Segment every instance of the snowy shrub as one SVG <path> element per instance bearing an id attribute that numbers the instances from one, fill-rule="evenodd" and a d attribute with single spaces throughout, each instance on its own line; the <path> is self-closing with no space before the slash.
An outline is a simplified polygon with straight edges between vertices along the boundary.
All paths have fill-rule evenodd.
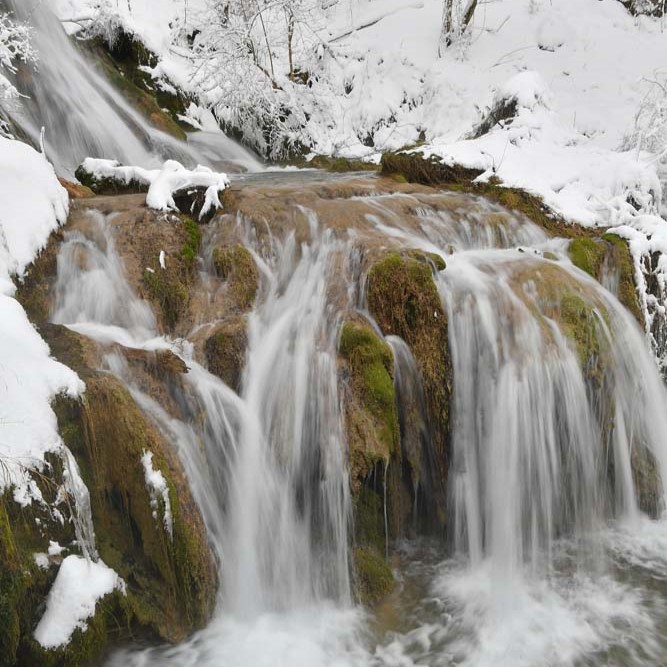
<path id="1" fill-rule="evenodd" d="M 123 33 L 123 24 L 115 3 L 110 0 L 96 0 L 92 4 L 90 16 L 81 19 L 82 30 L 78 36 L 84 39 L 101 38 L 111 49 L 115 46 L 118 39 Z"/>
<path id="2" fill-rule="evenodd" d="M 0 99 L 19 98 L 19 92 L 7 77 L 17 71 L 16 62 L 32 63 L 36 62 L 37 56 L 31 45 L 31 30 L 29 26 L 16 22 L 8 12 L 0 12 Z"/>
<path id="3" fill-rule="evenodd" d="M 293 149 L 306 118 L 298 99 L 301 94 L 307 94 L 310 63 L 315 60 L 318 43 L 311 15 L 312 6 L 305 0 L 280 0 L 276 2 L 248 0 L 213 0 L 209 6 L 208 19 L 193 41 L 192 54 L 199 64 L 195 78 L 198 86 L 206 91 L 220 120 L 241 133 L 245 139 L 268 157 L 280 158 Z"/>
<path id="4" fill-rule="evenodd" d="M 665 15 L 667 12 L 667 0 L 620 0 L 623 5 L 634 15 L 645 15 L 659 17 Z"/>
<path id="5" fill-rule="evenodd" d="M 657 74 L 655 79 L 649 81 L 650 87 L 648 92 L 642 100 L 636 113 L 632 129 L 625 137 L 621 147 L 625 150 L 636 150 L 638 155 L 643 151 L 655 154 L 651 161 L 656 163 L 658 173 L 667 181 L 667 73 Z"/>
<path id="6" fill-rule="evenodd" d="M 442 24 L 440 42 L 440 51 L 448 47 L 460 39 L 466 31 L 472 20 L 479 0 L 444 0 L 443 7 Z"/>

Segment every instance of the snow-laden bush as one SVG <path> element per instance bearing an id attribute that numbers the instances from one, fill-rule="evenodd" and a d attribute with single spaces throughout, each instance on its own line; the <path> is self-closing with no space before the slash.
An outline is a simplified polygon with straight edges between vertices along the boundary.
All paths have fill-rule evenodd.
<path id="1" fill-rule="evenodd" d="M 309 64 L 315 59 L 318 43 L 310 0 L 228 0 L 211 0 L 200 32 L 193 39 L 192 54 L 199 65 L 195 79 L 199 88 L 207 92 L 220 119 L 240 132 L 246 140 L 269 157 L 278 158 L 292 149 L 307 119 L 296 97 L 308 90 Z"/>
<path id="2" fill-rule="evenodd" d="M 20 96 L 15 86 L 8 77 L 17 72 L 16 66 L 17 62 L 31 63 L 37 61 L 37 55 L 31 45 L 31 28 L 24 24 L 16 22 L 9 13 L 0 11 L 0 99 L 12 99 Z"/>
<path id="3" fill-rule="evenodd" d="M 663 182 L 667 181 L 667 72 L 662 73 L 656 73 L 655 78 L 647 82 L 649 86 L 649 90 L 640 103 L 634 119 L 633 127 L 624 138 L 622 146 L 624 150 L 636 150 L 638 156 L 642 151 L 655 155 L 650 160 L 656 164 L 657 170 Z M 667 195 L 667 187 L 662 194 Z"/>
<path id="4" fill-rule="evenodd" d="M 634 15 L 645 15 L 657 17 L 664 16 L 667 12 L 667 0 L 620 0 L 623 5 Z"/>

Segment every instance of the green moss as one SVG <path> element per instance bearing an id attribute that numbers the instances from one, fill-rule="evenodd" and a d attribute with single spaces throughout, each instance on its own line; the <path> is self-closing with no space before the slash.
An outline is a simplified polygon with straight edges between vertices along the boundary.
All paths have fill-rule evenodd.
<path id="1" fill-rule="evenodd" d="M 21 600 L 25 583 L 21 574 L 21 565 L 9 519 L 5 507 L 4 499 L 0 498 L 0 642 L 0 665 L 13 665 L 15 660 L 21 632 L 18 603 Z"/>
<path id="2" fill-rule="evenodd" d="M 250 251 L 241 245 L 233 246 L 217 246 L 213 252 L 213 264 L 219 276 L 227 281 L 228 291 L 234 306 L 240 310 L 246 310 L 252 307 L 259 285 L 259 272 Z"/>
<path id="3" fill-rule="evenodd" d="M 437 272 L 441 271 L 446 269 L 446 262 L 439 254 L 420 250 L 412 249 L 407 252 L 408 256 L 422 262 L 430 263 Z"/>
<path id="4" fill-rule="evenodd" d="M 380 495 L 382 489 L 377 490 L 366 484 L 361 486 L 354 498 L 354 539 L 356 544 L 373 547 L 379 553 L 384 553 L 386 542 L 383 499 Z"/>
<path id="5" fill-rule="evenodd" d="M 145 270 L 143 274 L 143 281 L 150 298 L 155 301 L 161 310 L 165 324 L 171 328 L 175 326 L 186 307 L 189 300 L 189 293 L 188 288 L 181 279 L 168 270 L 151 271 Z"/>
<path id="6" fill-rule="evenodd" d="M 371 605 L 375 604 L 392 591 L 395 584 L 393 573 L 384 559 L 374 549 L 367 547 L 357 547 L 352 550 L 358 590 L 361 600 L 364 604 Z"/>
<path id="7" fill-rule="evenodd" d="M 181 249 L 181 256 L 185 263 L 190 267 L 194 266 L 198 253 L 201 240 L 201 234 L 199 226 L 193 219 L 187 216 L 181 216 L 182 221 L 187 235 L 187 238 Z"/>
<path id="8" fill-rule="evenodd" d="M 634 275 L 635 275 L 634 262 L 627 241 L 616 235 L 617 234 L 607 233 L 602 236 L 603 240 L 612 245 L 613 251 L 613 261 L 615 266 L 619 273 L 618 293 L 617 295 L 621 303 L 631 312 L 642 328 L 644 327 L 644 320 L 637 293 Z"/>
<path id="9" fill-rule="evenodd" d="M 605 244 L 590 238 L 581 238 L 573 239 L 568 246 L 568 253 L 573 264 L 597 280 L 599 280 L 602 267 L 607 249 Z"/>
<path id="10" fill-rule="evenodd" d="M 97 177 L 80 165 L 75 172 L 75 176 L 80 183 L 91 190 L 98 195 L 108 195 L 131 194 L 142 193 L 147 192 L 149 186 L 145 183 L 135 180 L 131 180 L 126 182 L 117 178 L 105 177 Z"/>
<path id="11" fill-rule="evenodd" d="M 560 318 L 566 334 L 575 344 L 581 361 L 585 364 L 589 359 L 600 354 L 600 344 L 597 332 L 596 317 L 591 307 L 579 296 L 572 294 L 564 294 L 560 303 Z"/>
<path id="12" fill-rule="evenodd" d="M 393 356 L 390 347 L 375 334 L 369 327 L 348 321 L 342 328 L 339 345 L 339 353 L 349 364 L 355 396 L 358 406 L 371 416 L 375 433 L 379 442 L 376 453 L 383 452 L 383 457 L 387 462 L 398 445 L 399 435 L 398 417 L 395 402 L 395 393 L 392 375 L 393 371 Z M 368 446 L 365 451 L 371 451 Z"/>

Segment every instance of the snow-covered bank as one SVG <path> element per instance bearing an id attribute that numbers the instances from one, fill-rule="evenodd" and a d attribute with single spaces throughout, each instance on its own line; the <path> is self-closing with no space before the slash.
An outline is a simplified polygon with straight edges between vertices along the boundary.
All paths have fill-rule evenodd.
<path id="1" fill-rule="evenodd" d="M 63 392 L 70 396 L 79 396 L 85 387 L 75 373 L 50 357 L 49 349 L 32 325 L 22 307 L 14 297 L 15 290 L 14 277 L 20 278 L 28 265 L 46 244 L 51 232 L 66 221 L 69 197 L 56 178 L 53 169 L 43 156 L 24 143 L 0 138 L 0 286 L 0 460 L 2 467 L 0 478 L 0 492 L 13 486 L 14 498 L 23 505 L 41 499 L 41 494 L 30 474 L 30 469 L 43 467 L 45 453 L 59 451 L 63 446 L 50 402 L 56 394 Z"/>

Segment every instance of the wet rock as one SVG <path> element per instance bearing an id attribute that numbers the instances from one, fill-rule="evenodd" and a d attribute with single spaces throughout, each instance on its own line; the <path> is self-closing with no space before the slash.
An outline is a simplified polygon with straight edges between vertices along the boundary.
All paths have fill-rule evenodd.
<path id="1" fill-rule="evenodd" d="M 433 271 L 430 262 L 425 262 L 393 252 L 372 266 L 368 274 L 368 308 L 385 335 L 396 335 L 403 339 L 413 354 L 423 379 L 429 421 L 433 426 L 433 446 L 435 453 L 435 469 L 432 473 L 436 484 L 434 491 L 436 498 L 435 512 L 441 525 L 445 523 L 446 493 L 445 488 L 448 466 L 449 404 L 452 386 L 452 370 L 448 347 L 447 320 L 437 288 L 433 280 Z"/>
<path id="2" fill-rule="evenodd" d="M 254 301 L 259 285 L 259 272 L 250 251 L 240 244 L 232 246 L 217 246 L 213 252 L 213 264 L 216 272 L 227 284 L 228 293 L 232 306 L 241 311 L 250 309 Z"/>
<path id="3" fill-rule="evenodd" d="M 365 547 L 355 547 L 353 551 L 353 558 L 358 595 L 362 603 L 372 606 L 376 604 L 390 593 L 395 585 L 395 580 L 391 569 L 384 558 L 372 549 Z"/>
<path id="4" fill-rule="evenodd" d="M 231 388 L 238 392 L 241 387 L 242 374 L 245 363 L 247 345 L 246 318 L 240 315 L 230 317 L 214 327 L 213 331 L 204 344 L 204 348 L 209 371 L 219 377 Z"/>

